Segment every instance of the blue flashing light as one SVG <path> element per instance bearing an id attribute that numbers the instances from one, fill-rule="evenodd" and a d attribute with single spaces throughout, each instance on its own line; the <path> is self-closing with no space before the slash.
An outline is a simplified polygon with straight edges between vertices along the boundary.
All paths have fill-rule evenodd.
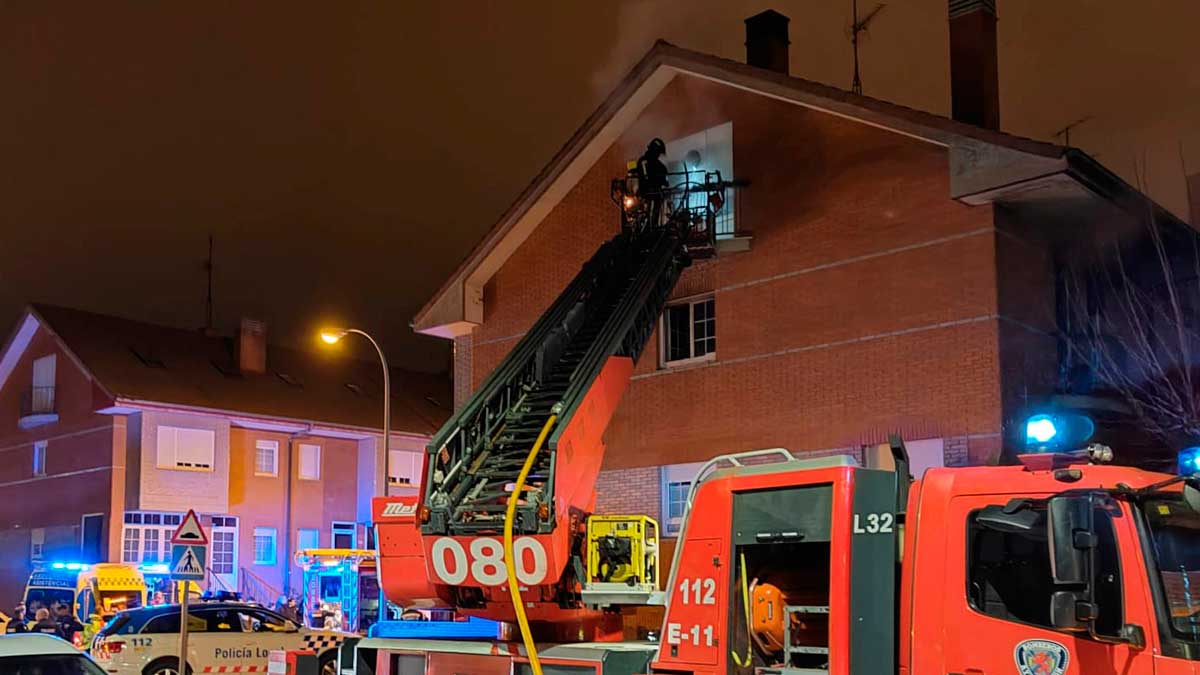
<path id="1" fill-rule="evenodd" d="M 51 568 L 54 569 L 63 569 L 65 568 L 65 564 L 60 562 L 56 562 L 51 564 Z"/>
<path id="2" fill-rule="evenodd" d="M 75 562 L 54 562 L 50 564 L 50 568 L 55 570 L 84 571 L 90 569 L 90 564 Z"/>
<path id="3" fill-rule="evenodd" d="M 405 620 L 399 621 L 389 620 L 376 622 L 368 630 L 368 637 L 388 638 L 431 639 L 499 639 L 501 635 L 501 624 L 493 621 L 470 616 L 467 621 L 439 621 Z"/>
<path id="4" fill-rule="evenodd" d="M 139 570 L 146 574 L 169 574 L 169 565 L 163 563 L 144 563 L 139 566 Z"/>
<path id="5" fill-rule="evenodd" d="M 1200 472 L 1200 446 L 1194 446 L 1181 450 L 1178 454 L 1178 469 L 1180 474 L 1185 475 L 1189 475 Z"/>
<path id="6" fill-rule="evenodd" d="M 1053 419 L 1050 415 L 1040 414 L 1029 418 L 1026 424 L 1026 442 L 1031 445 L 1036 444 L 1040 445 L 1048 443 L 1055 439 L 1059 432 Z"/>

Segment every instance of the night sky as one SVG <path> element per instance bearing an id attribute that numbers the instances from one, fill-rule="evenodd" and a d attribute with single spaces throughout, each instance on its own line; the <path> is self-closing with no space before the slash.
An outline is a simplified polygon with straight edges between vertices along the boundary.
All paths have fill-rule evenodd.
<path id="1" fill-rule="evenodd" d="M 46 302 L 191 328 L 203 325 L 207 236 L 216 236 L 216 327 L 229 333 L 243 314 L 267 319 L 273 340 L 306 345 L 320 323 L 347 322 L 382 337 L 394 363 L 430 370 L 447 367 L 447 343 L 411 335 L 407 322 L 481 235 L 656 38 L 730 58 L 744 59 L 742 19 L 771 6 L 792 17 L 792 74 L 849 89 L 851 53 L 847 38 L 850 0 L 621 2 L 33 2 L 0 0 L 0 324 L 8 327 L 26 301 Z M 1002 129 L 1048 141 L 1065 124 L 1089 116 L 1070 139 L 1132 182 L 1135 163 L 1146 159 L 1150 194 L 1180 215 L 1188 212 L 1180 150 L 1191 174 L 1200 170 L 1199 3 L 1188 0 L 999 0 Z M 944 115 L 950 105 L 946 0 L 890 0 L 862 44 L 864 93 Z"/>

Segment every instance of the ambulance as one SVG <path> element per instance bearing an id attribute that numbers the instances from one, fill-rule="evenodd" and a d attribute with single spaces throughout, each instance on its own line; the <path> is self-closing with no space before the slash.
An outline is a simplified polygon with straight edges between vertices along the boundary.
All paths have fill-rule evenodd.
<path id="1" fill-rule="evenodd" d="M 187 670 L 196 675 L 207 673 L 266 673 L 271 650 L 313 649 L 318 658 L 320 675 L 338 675 L 337 648 L 350 634 L 301 627 L 277 613 L 255 604 L 235 602 L 206 602 L 188 607 L 188 643 Z M 100 631 L 91 647 L 91 654 L 106 671 L 114 675 L 178 675 L 180 609 L 179 605 L 162 605 L 121 612 Z"/>
<path id="2" fill-rule="evenodd" d="M 56 562 L 34 569 L 27 582 L 23 600 L 27 608 L 27 619 L 31 619 L 38 608 L 49 608 L 55 604 L 67 604 L 85 628 L 85 632 L 79 636 L 86 642 L 95 631 L 119 611 L 140 607 L 146 604 L 147 594 L 146 581 L 140 570 L 132 565 L 116 563 L 101 563 Z"/>

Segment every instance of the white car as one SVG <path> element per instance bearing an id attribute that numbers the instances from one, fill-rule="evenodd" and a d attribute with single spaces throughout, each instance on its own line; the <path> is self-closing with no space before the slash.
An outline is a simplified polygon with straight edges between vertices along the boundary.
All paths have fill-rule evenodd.
<path id="1" fill-rule="evenodd" d="M 270 651 L 311 649 L 317 654 L 321 675 L 337 675 L 337 647 L 349 634 L 300 627 L 277 613 L 257 605 L 242 603 L 211 603 L 189 604 L 187 666 L 194 675 L 209 673 L 266 673 Z M 107 673 L 115 675 L 178 675 L 180 609 L 179 605 L 160 605 L 121 612 L 98 633 L 91 646 L 91 654 Z"/>
<path id="2" fill-rule="evenodd" d="M 85 654 L 67 642 L 51 635 L 39 634 L 8 634 L 0 637 L 0 673 L 7 675 L 42 675 L 52 673 L 56 675 L 106 675 L 102 669 Z"/>

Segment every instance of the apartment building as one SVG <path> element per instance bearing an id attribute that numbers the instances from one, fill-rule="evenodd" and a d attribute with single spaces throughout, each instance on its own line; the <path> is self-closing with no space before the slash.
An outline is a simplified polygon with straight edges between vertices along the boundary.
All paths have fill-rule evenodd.
<path id="1" fill-rule="evenodd" d="M 120 561 L 153 565 L 167 561 L 169 535 L 189 508 L 197 510 L 212 539 L 209 587 L 249 592 L 256 597 L 299 590 L 299 570 L 291 563 L 295 551 L 305 547 L 373 547 L 370 499 L 385 489 L 382 435 L 382 374 L 379 363 L 267 345 L 265 325 L 247 319 L 232 339 L 58 307 L 34 305 L 23 315 L 0 354 L 0 602 L 14 602 L 33 564 L 55 560 Z M 447 414 L 451 394 L 447 378 L 392 370 L 392 452 L 386 487 L 393 495 L 415 490 L 424 444 Z"/>
<path id="2" fill-rule="evenodd" d="M 994 3 L 956 0 L 949 3 L 954 119 L 925 113 L 789 75 L 787 18 L 771 11 L 747 20 L 747 64 L 657 43 L 547 165 L 414 318 L 414 330 L 453 341 L 456 403 L 461 405 L 603 243 L 619 232 L 619 206 L 610 200 L 610 186 L 655 137 L 666 141 L 668 170 L 713 171 L 739 181 L 717 221 L 717 255 L 685 269 L 604 438 L 606 453 L 597 491 L 598 512 L 658 513 L 668 536 L 678 529 L 689 485 L 700 464 L 722 453 L 781 447 L 803 455 L 846 454 L 868 461 L 863 451 L 898 433 L 905 438 L 917 473 L 936 466 L 993 463 L 1022 443 L 1025 416 L 1054 395 L 1059 383 L 1061 262 L 1079 240 L 1094 245 L 1102 231 L 1134 231 L 1150 200 L 1081 151 L 999 132 Z"/>

